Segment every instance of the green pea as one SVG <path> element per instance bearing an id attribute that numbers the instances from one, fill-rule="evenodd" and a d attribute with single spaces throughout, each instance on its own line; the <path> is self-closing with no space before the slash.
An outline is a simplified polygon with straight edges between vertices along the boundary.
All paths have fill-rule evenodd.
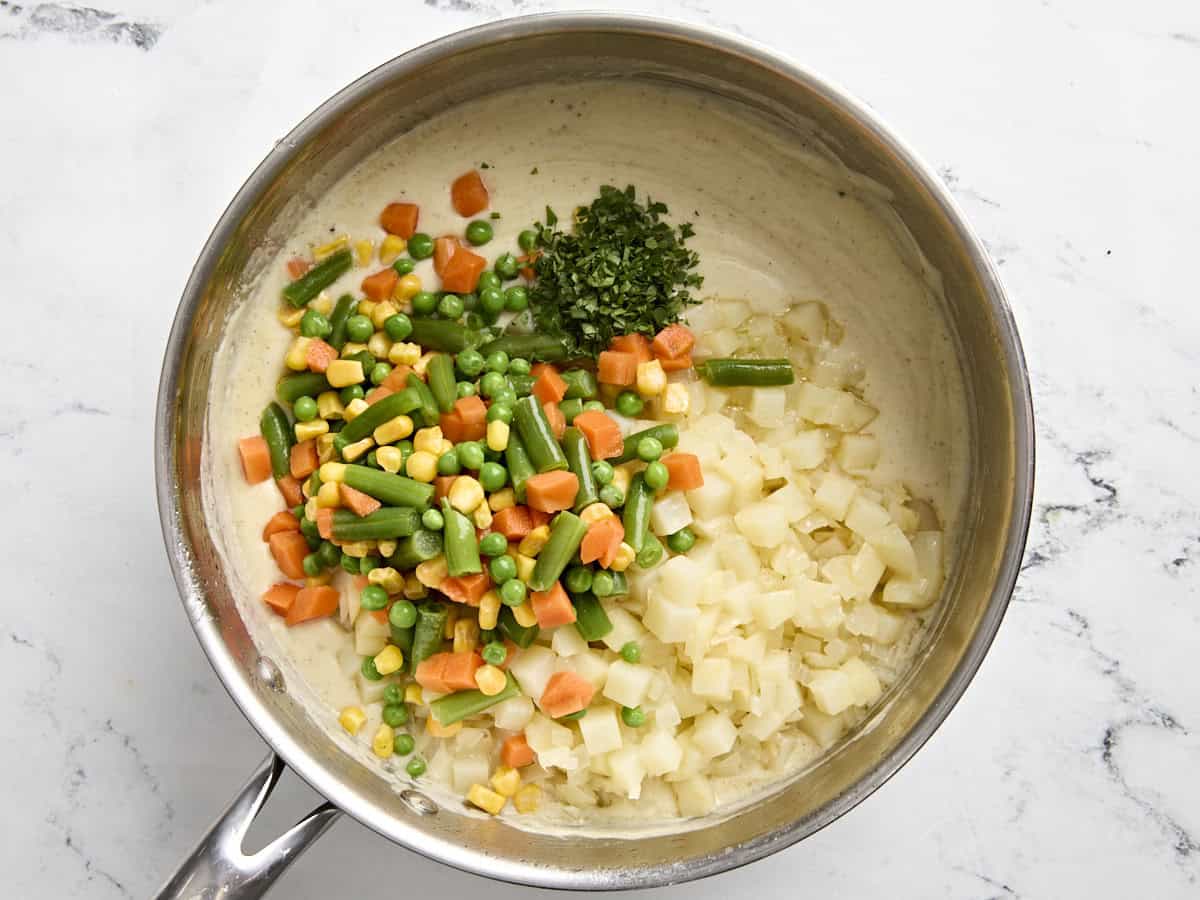
<path id="1" fill-rule="evenodd" d="M 437 307 L 439 314 L 450 320 L 456 320 L 460 318 L 465 311 L 463 302 L 456 294 L 446 294 L 440 300 Z"/>
<path id="2" fill-rule="evenodd" d="M 488 354 L 485 360 L 485 367 L 488 371 L 503 374 L 507 372 L 509 364 L 509 357 L 506 352 L 498 350 Z"/>
<path id="3" fill-rule="evenodd" d="M 381 468 L 378 462 L 377 454 L 375 450 L 368 451 L 366 458 L 366 463 L 369 467 L 376 468 Z"/>
<path id="4" fill-rule="evenodd" d="M 339 398 L 343 405 L 348 405 L 356 399 L 361 399 L 366 395 L 362 385 L 356 384 L 343 388 L 339 393 Z"/>
<path id="5" fill-rule="evenodd" d="M 393 269 L 402 276 L 412 273 L 415 268 L 415 263 L 412 258 L 402 257 L 395 260 L 392 265 Z"/>
<path id="6" fill-rule="evenodd" d="M 502 585 L 515 578 L 517 573 L 515 561 L 510 557 L 506 555 L 493 558 L 489 564 L 489 572 L 493 581 L 497 584 Z"/>
<path id="7" fill-rule="evenodd" d="M 434 508 L 430 508 L 423 513 L 421 518 L 422 524 L 427 530 L 436 531 L 442 530 L 444 526 L 444 518 L 442 512 Z"/>
<path id="8" fill-rule="evenodd" d="M 634 707 L 622 707 L 621 718 L 625 725 L 631 728 L 640 728 L 645 724 L 646 718 L 645 714 L 639 705 Z"/>
<path id="9" fill-rule="evenodd" d="M 479 304 L 477 293 L 466 293 L 459 295 L 465 311 L 472 311 L 477 309 Z"/>
<path id="10" fill-rule="evenodd" d="M 500 585 L 499 592 L 502 604 L 512 607 L 520 606 L 526 601 L 527 591 L 526 584 L 514 577 Z M 497 562 L 502 559 L 512 559 L 505 556 L 496 558 L 493 563 Z"/>
<path id="11" fill-rule="evenodd" d="M 592 470 L 593 476 L 598 483 L 603 486 L 611 484 L 613 480 L 615 473 L 612 465 L 605 460 L 599 460 L 592 463 Z"/>
<path id="12" fill-rule="evenodd" d="M 343 553 L 340 560 L 341 568 L 350 575 L 360 575 L 359 564 L 359 560 L 356 558 Z"/>
<path id="13" fill-rule="evenodd" d="M 516 393 L 508 383 L 506 379 L 504 383 L 499 390 L 495 391 L 492 397 L 493 402 L 502 404 L 511 407 L 515 405 L 518 398 Z"/>
<path id="14" fill-rule="evenodd" d="M 622 415 L 631 418 L 636 417 L 641 414 L 644 408 L 644 402 L 638 394 L 632 391 L 623 391 L 618 396 L 615 403 L 615 407 L 617 412 Z"/>
<path id="15" fill-rule="evenodd" d="M 465 230 L 465 235 L 469 243 L 475 246 L 480 246 L 487 243 L 492 240 L 494 233 L 492 225 L 487 221 L 478 219 L 469 222 Z"/>
<path id="16" fill-rule="evenodd" d="M 530 374 L 532 366 L 529 360 L 518 357 L 510 359 L 508 373 L 516 375 L 526 375 Z"/>
<path id="17" fill-rule="evenodd" d="M 508 478 L 507 470 L 501 465 L 495 462 L 484 462 L 478 470 L 479 474 L 479 481 L 484 490 L 490 493 L 498 491 L 504 487 Z"/>
<path id="18" fill-rule="evenodd" d="M 412 259 L 417 260 L 423 260 L 432 256 L 434 251 L 434 240 L 429 234 L 417 232 L 413 234 L 407 241 L 407 250 Z"/>
<path id="19" fill-rule="evenodd" d="M 373 657 L 365 656 L 362 661 L 360 669 L 364 678 L 370 681 L 378 681 L 384 677 L 378 670 L 374 661 Z"/>
<path id="20" fill-rule="evenodd" d="M 341 553 L 340 549 L 328 540 L 322 542 L 316 554 L 323 568 L 327 568 L 336 565 L 340 561 Z"/>
<path id="21" fill-rule="evenodd" d="M 477 442 L 472 441 L 462 443 L 456 448 L 459 455 L 459 459 L 463 467 L 478 472 L 484 464 L 485 459 L 483 447 Z"/>
<path id="22" fill-rule="evenodd" d="M 481 331 L 488 323 L 484 321 L 483 316 L 476 312 L 468 312 L 465 316 L 463 321 L 466 327 L 473 331 Z"/>
<path id="23" fill-rule="evenodd" d="M 318 414 L 318 407 L 316 402 L 312 397 L 302 396 L 295 401 L 293 405 L 293 411 L 297 419 L 302 422 L 309 422 L 316 418 Z"/>
<path id="24" fill-rule="evenodd" d="M 569 569 L 565 577 L 565 584 L 568 591 L 572 593 L 583 593 L 591 589 L 593 581 L 593 570 L 584 566 L 575 566 Z"/>
<path id="25" fill-rule="evenodd" d="M 373 570 L 381 566 L 381 558 L 373 555 L 368 555 L 360 559 L 359 564 L 359 572 L 363 575 L 367 575 Z"/>
<path id="26" fill-rule="evenodd" d="M 453 449 L 440 455 L 437 460 L 437 471 L 439 475 L 444 476 L 458 475 L 462 467 L 457 452 Z"/>
<path id="27" fill-rule="evenodd" d="M 487 422 L 498 421 L 508 424 L 512 423 L 513 411 L 510 405 L 492 402 L 494 403 L 488 409 L 486 416 Z"/>
<path id="28" fill-rule="evenodd" d="M 391 625 L 401 629 L 413 627 L 417 619 L 417 611 L 415 605 L 406 598 L 395 601 L 389 610 L 389 621 Z"/>
<path id="29" fill-rule="evenodd" d="M 606 411 L 603 402 L 596 400 L 590 400 L 585 402 L 583 406 L 584 411 L 593 411 L 604 412 Z"/>
<path id="30" fill-rule="evenodd" d="M 379 385 L 392 373 L 392 366 L 384 362 L 378 362 L 370 369 L 370 379 L 373 384 Z"/>
<path id="31" fill-rule="evenodd" d="M 383 694 L 383 702 L 387 705 L 401 704 L 405 702 L 405 693 L 404 688 L 401 684 L 395 683 L 390 683 L 385 688 Z"/>
<path id="32" fill-rule="evenodd" d="M 696 539 L 694 532 L 689 527 L 685 527 L 670 535 L 667 540 L 667 544 L 670 549 L 677 553 L 686 553 L 694 546 Z"/>
<path id="33" fill-rule="evenodd" d="M 411 298 L 412 309 L 415 314 L 426 316 L 431 315 L 435 312 L 438 302 L 437 296 L 431 292 L 425 291 L 420 291 Z"/>
<path id="34" fill-rule="evenodd" d="M 405 439 L 395 443 L 394 446 L 402 452 L 402 462 L 407 461 L 408 457 L 415 451 L 411 440 Z"/>
<path id="35" fill-rule="evenodd" d="M 346 330 L 347 336 L 352 342 L 363 343 L 370 339 L 374 332 L 374 328 L 371 321 L 367 316 L 357 314 L 349 317 L 346 321 Z"/>
<path id="36" fill-rule="evenodd" d="M 419 777 L 425 773 L 427 767 L 425 761 L 419 757 L 415 757 L 406 764 L 406 771 L 411 777 L 415 778 Z M 401 756 L 411 752 L 416 743 L 412 743 L 412 736 L 404 735 L 409 738 L 408 749 L 401 753 L 398 749 L 397 751 Z M 399 741 L 399 736 L 395 739 Z"/>
<path id="37" fill-rule="evenodd" d="M 498 666 L 503 664 L 507 657 L 507 648 L 502 642 L 489 642 L 484 647 L 482 653 L 482 657 L 485 663 Z"/>
<path id="38" fill-rule="evenodd" d="M 497 314 L 503 310 L 505 303 L 504 294 L 501 289 L 497 288 L 480 289 L 479 298 L 479 307 L 482 312 L 490 314 Z"/>
<path id="39" fill-rule="evenodd" d="M 460 398 L 464 398 L 476 395 L 477 390 L 474 384 L 468 381 L 460 381 L 456 383 L 456 395 Z"/>
<path id="40" fill-rule="evenodd" d="M 413 752 L 415 745 L 415 739 L 407 732 L 396 734 L 393 743 L 393 748 L 396 755 L 401 756 L 405 756 Z M 424 766 L 423 762 L 418 772 L 409 772 L 415 776 L 424 772 Z"/>
<path id="41" fill-rule="evenodd" d="M 645 482 L 652 490 L 657 491 L 661 490 L 666 487 L 669 479 L 669 472 L 665 464 L 658 460 L 649 463 L 642 476 Z"/>
<path id="42" fill-rule="evenodd" d="M 501 287 L 502 283 L 501 279 L 495 272 L 489 271 L 485 271 L 480 274 L 477 284 L 477 289 L 481 294 L 482 299 L 482 291 L 489 289 L 497 289 Z"/>
<path id="43" fill-rule="evenodd" d="M 639 567 L 646 569 L 652 568 L 662 560 L 664 553 L 664 549 L 661 543 L 651 535 L 648 535 L 641 551 L 636 554 L 636 561 Z"/>
<path id="44" fill-rule="evenodd" d="M 639 440 L 636 449 L 638 458 L 646 462 L 652 462 L 660 458 L 664 449 L 662 443 L 657 438 L 651 437 L 646 437 Z"/>
<path id="45" fill-rule="evenodd" d="M 486 397 L 492 398 L 498 392 L 502 391 L 506 386 L 505 378 L 501 373 L 493 371 L 488 371 L 482 378 L 480 382 L 480 392 Z"/>
<path id="46" fill-rule="evenodd" d="M 390 339 L 394 341 L 403 341 L 408 338 L 412 331 L 412 323 L 409 317 L 402 313 L 388 317 L 384 323 L 384 329 Z"/>
<path id="47" fill-rule="evenodd" d="M 620 649 L 620 654 L 623 660 L 631 664 L 637 664 L 641 658 L 641 649 L 639 644 L 635 641 L 627 641 Z"/>
<path id="48" fill-rule="evenodd" d="M 514 286 L 509 288 L 505 292 L 505 307 L 508 311 L 515 312 L 520 312 L 528 308 L 529 303 L 528 292 L 526 288 L 521 286 Z"/>
<path id="49" fill-rule="evenodd" d="M 519 269 L 519 265 L 515 257 L 512 253 L 504 253 L 496 259 L 493 267 L 496 274 L 505 280 L 510 280 L 516 277 Z"/>
<path id="50" fill-rule="evenodd" d="M 306 576 L 311 577 L 315 577 L 321 574 L 323 567 L 316 552 L 305 555 L 302 561 L 302 567 Z"/>
<path id="51" fill-rule="evenodd" d="M 409 719 L 409 715 L 407 707 L 402 704 L 389 704 L 384 706 L 382 713 L 382 717 L 383 723 L 393 728 L 405 725 Z"/>
<path id="52" fill-rule="evenodd" d="M 498 557 L 506 553 L 508 545 L 504 535 L 496 532 L 490 532 L 482 537 L 479 542 L 479 550 L 484 556 L 491 557 Z"/>
<path id="53" fill-rule="evenodd" d="M 611 596 L 615 589 L 615 580 L 613 576 L 609 571 L 601 570 L 594 573 L 592 584 L 592 592 L 598 597 L 604 597 Z"/>
<path id="54" fill-rule="evenodd" d="M 332 327 L 328 319 L 316 309 L 308 309 L 304 314 L 300 323 L 300 334 L 305 337 L 316 338 L 325 338 L 332 332 Z"/>
<path id="55" fill-rule="evenodd" d="M 387 606 L 388 600 L 388 595 L 385 589 L 379 585 L 369 584 L 361 590 L 360 601 L 362 608 L 370 611 L 374 611 L 383 609 Z"/>
<path id="56" fill-rule="evenodd" d="M 536 247 L 538 235 L 536 231 L 531 229 L 526 229 L 519 233 L 517 241 L 520 248 L 527 253 Z"/>
<path id="57" fill-rule="evenodd" d="M 466 349 L 457 354 L 455 361 L 460 372 L 469 377 L 474 377 L 480 374 L 483 370 L 485 361 L 483 356 L 477 350 L 471 349 Z"/>
<path id="58" fill-rule="evenodd" d="M 599 492 L 599 499 L 611 508 L 616 509 L 623 505 L 625 498 L 621 490 L 614 485 L 608 484 L 601 488 Z"/>

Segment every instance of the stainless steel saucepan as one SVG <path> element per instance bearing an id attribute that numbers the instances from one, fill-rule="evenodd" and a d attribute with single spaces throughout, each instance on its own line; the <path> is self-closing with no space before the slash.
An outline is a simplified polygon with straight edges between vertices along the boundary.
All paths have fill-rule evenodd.
<path id="1" fill-rule="evenodd" d="M 731 36 L 681 24 L 621 15 L 562 14 L 507 20 L 455 34 L 402 55 L 361 78 L 321 106 L 275 147 L 238 192 L 209 238 L 186 285 L 165 353 L 155 431 L 158 503 L 166 546 L 184 607 L 217 676 L 274 752 L 163 889 L 161 897 L 255 897 L 343 812 L 397 843 L 460 869 L 507 881 L 554 888 L 611 889 L 665 885 L 729 870 L 789 846 L 834 821 L 891 777 L 929 738 L 967 687 L 997 631 L 1015 582 L 1030 517 L 1034 446 L 1029 382 L 1017 333 L 999 281 L 981 245 L 935 174 L 860 103 L 788 59 Z M 555 79 L 650 79 L 709 92 L 775 117 L 799 136 L 817 130 L 848 166 L 891 189 L 896 210 L 945 281 L 947 326 L 958 341 L 971 414 L 970 495 L 956 564 L 947 579 L 938 619 L 911 669 L 866 724 L 821 762 L 741 811 L 696 822 L 677 832 L 643 837 L 535 835 L 436 801 L 414 788 L 399 791 L 379 773 L 346 755 L 306 716 L 242 619 L 209 531 L 201 501 L 201 461 L 214 355 L 229 315 L 270 255 L 261 251 L 283 243 L 305 209 L 375 148 L 456 103 L 525 84 Z M 256 855 L 243 856 L 240 841 L 286 764 L 329 801 Z"/>

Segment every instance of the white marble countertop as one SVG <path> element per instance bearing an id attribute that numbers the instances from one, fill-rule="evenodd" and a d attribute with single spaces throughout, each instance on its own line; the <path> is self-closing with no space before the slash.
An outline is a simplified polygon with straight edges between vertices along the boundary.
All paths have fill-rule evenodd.
<path id="1" fill-rule="evenodd" d="M 746 869 L 655 897 L 1195 897 L 1200 895 L 1200 692 L 1193 673 L 1200 644 L 1200 316 L 1192 264 L 1200 242 L 1200 128 L 1191 98 L 1200 80 L 1200 5 L 1184 0 L 1116 4 L 1078 0 L 877 4 L 860 0 L 662 0 L 639 9 L 733 29 L 787 52 L 863 97 L 939 169 L 992 249 L 1010 291 L 1033 374 L 1040 446 L 1037 505 L 1024 574 L 1000 635 L 968 694 L 923 751 L 892 781 L 850 814 L 802 844 Z M 6 821 L 0 855 L 6 897 L 146 897 L 266 753 L 208 668 L 178 604 L 159 535 L 153 488 L 150 427 L 162 346 L 191 263 L 226 202 L 275 139 L 336 89 L 396 53 L 452 30 L 497 17 L 577 4 L 531 0 L 442 0 L 308 4 L 131 0 L 114 13 L 0 0 L 0 215 L 6 278 L 0 388 L 0 559 L 9 579 L 0 623 Z M 485 882 L 429 862 L 344 819 L 283 878 L 277 897 L 377 896 L 382 885 L 505 898 L 539 893 Z M 315 799 L 294 777 L 273 803 L 266 827 L 278 827 Z"/>

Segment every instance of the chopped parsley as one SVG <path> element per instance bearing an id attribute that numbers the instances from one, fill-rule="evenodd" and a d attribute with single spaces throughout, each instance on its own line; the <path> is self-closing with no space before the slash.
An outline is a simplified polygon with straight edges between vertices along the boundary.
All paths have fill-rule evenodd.
<path id="1" fill-rule="evenodd" d="M 663 328 L 680 320 L 687 305 L 698 303 L 687 289 L 701 286 L 702 278 L 696 271 L 699 255 L 684 245 L 694 233 L 690 223 L 674 227 L 661 220 L 669 211 L 661 202 L 638 203 L 633 185 L 623 191 L 606 184 L 591 205 L 576 209 L 571 233 L 557 230 L 558 216 L 547 206 L 545 223 L 537 223 L 536 279 L 530 288 L 531 305 L 540 331 L 562 336 L 571 353 L 596 357 L 615 336 L 636 333 L 651 337 Z"/>

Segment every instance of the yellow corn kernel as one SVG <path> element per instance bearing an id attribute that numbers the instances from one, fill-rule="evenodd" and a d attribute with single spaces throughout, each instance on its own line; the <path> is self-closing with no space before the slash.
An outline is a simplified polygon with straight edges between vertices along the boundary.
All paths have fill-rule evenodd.
<path id="1" fill-rule="evenodd" d="M 359 706 L 347 706 L 341 710 L 338 721 L 346 732 L 351 735 L 356 735 L 366 721 L 366 714 Z"/>
<path id="2" fill-rule="evenodd" d="M 322 483 L 317 495 L 317 503 L 319 508 L 335 508 L 340 506 L 341 502 L 339 484 L 335 482 Z"/>
<path id="3" fill-rule="evenodd" d="M 404 238 L 394 235 L 389 234 L 382 240 L 379 250 L 379 258 L 380 262 L 386 265 L 390 265 L 406 250 L 407 244 Z"/>
<path id="4" fill-rule="evenodd" d="M 582 521 L 589 525 L 613 515 L 612 509 L 602 502 L 594 502 L 582 510 L 579 515 Z"/>
<path id="5" fill-rule="evenodd" d="M 382 566 L 371 570 L 368 574 L 369 583 L 383 587 L 389 595 L 402 593 L 405 582 L 404 576 L 394 568 L 389 566 Z M 389 557 L 394 550 L 395 541 L 388 541 L 393 545 L 390 552 L 385 552 L 380 541 L 380 556 Z"/>
<path id="6" fill-rule="evenodd" d="M 392 474 L 398 474 L 403 464 L 403 453 L 399 448 L 392 446 L 380 446 L 376 452 L 376 459 L 381 468 L 385 471 Z"/>
<path id="7" fill-rule="evenodd" d="M 333 461 L 335 456 L 334 443 L 336 435 L 332 433 L 327 433 L 317 437 L 317 447 L 319 463 L 323 464 L 330 461 Z"/>
<path id="8" fill-rule="evenodd" d="M 308 308 L 316 311 L 327 317 L 332 313 L 333 307 L 333 300 L 325 292 L 321 292 L 317 297 L 308 304 Z"/>
<path id="9" fill-rule="evenodd" d="M 311 496 L 306 500 L 305 507 L 305 516 L 311 521 L 315 522 L 319 509 L 316 498 Z M 307 491 L 308 483 L 306 479 L 302 489 Z"/>
<path id="10" fill-rule="evenodd" d="M 457 476 L 450 487 L 447 496 L 451 506 L 466 515 L 473 513 L 484 501 L 484 491 L 478 480 L 470 476 Z"/>
<path id="11" fill-rule="evenodd" d="M 632 546 L 627 543 L 622 542 L 619 546 L 612 563 L 609 567 L 612 571 L 621 572 L 625 571 L 632 563 L 636 557 L 636 552 Z"/>
<path id="12" fill-rule="evenodd" d="M 374 430 L 373 435 L 376 442 L 381 445 L 390 444 L 408 437 L 412 434 L 414 427 L 412 419 L 406 415 L 399 415 L 383 423 Z"/>
<path id="13" fill-rule="evenodd" d="M 512 608 L 514 618 L 521 627 L 528 628 L 537 624 L 537 619 L 530 603 L 526 601 L 519 606 Z"/>
<path id="14" fill-rule="evenodd" d="M 527 582 L 532 576 L 536 564 L 536 560 L 521 553 L 517 553 L 513 556 L 517 569 L 517 577 L 523 582 Z"/>
<path id="15" fill-rule="evenodd" d="M 292 342 L 285 356 L 285 364 L 291 371 L 304 371 L 308 369 L 307 350 L 313 339 L 299 335 Z"/>
<path id="16" fill-rule="evenodd" d="M 488 499 L 488 505 L 493 512 L 497 512 L 515 506 L 515 494 L 512 488 L 505 488 L 491 494 Z"/>
<path id="17" fill-rule="evenodd" d="M 495 792 L 506 798 L 510 798 L 514 796 L 521 786 L 521 776 L 519 770 L 506 766 L 497 767 L 490 780 L 490 783 Z"/>
<path id="18" fill-rule="evenodd" d="M 531 530 L 518 544 L 518 551 L 522 554 L 529 557 L 536 557 L 541 551 L 549 540 L 550 530 L 548 525 L 543 524 Z"/>
<path id="19" fill-rule="evenodd" d="M 371 321 L 376 329 L 383 329 L 387 319 L 399 312 L 397 305 L 391 300 L 380 301 L 371 314 Z"/>
<path id="20" fill-rule="evenodd" d="M 349 242 L 349 236 L 344 234 L 338 236 L 326 243 L 313 248 L 313 256 L 315 260 L 319 261 L 346 247 Z"/>
<path id="21" fill-rule="evenodd" d="M 449 738 L 458 734 L 463 729 L 463 722 L 459 721 L 447 726 L 441 725 L 431 714 L 426 721 L 426 732 L 431 736 L 441 738 Z"/>
<path id="22" fill-rule="evenodd" d="M 355 242 L 354 247 L 355 258 L 356 264 L 360 267 L 367 266 L 373 257 L 374 249 L 373 241 L 366 239 L 362 239 Z"/>
<path id="23" fill-rule="evenodd" d="M 489 590 L 481 598 L 478 616 L 479 629 L 490 630 L 497 628 L 499 610 L 501 605 L 501 600 L 497 591 Z"/>
<path id="24" fill-rule="evenodd" d="M 330 385 L 335 388 L 341 388 L 361 383 L 365 377 L 361 360 L 351 360 L 339 359 L 330 363 L 325 374 Z"/>
<path id="25" fill-rule="evenodd" d="M 482 785 L 476 784 L 469 789 L 466 798 L 471 804 L 492 815 L 499 815 L 506 802 L 506 798 Z"/>
<path id="26" fill-rule="evenodd" d="M 405 365 L 414 366 L 419 360 L 421 356 L 421 350 L 420 345 L 410 342 L 396 342 L 391 346 L 387 358 L 393 365 Z"/>
<path id="27" fill-rule="evenodd" d="M 453 635 L 453 653 L 468 652 L 475 650 L 478 644 L 480 630 L 477 621 L 469 618 L 460 618 L 455 624 Z"/>
<path id="28" fill-rule="evenodd" d="M 658 360 L 637 364 L 636 385 L 638 393 L 645 397 L 656 397 L 665 391 L 667 383 L 666 374 Z"/>
<path id="29" fill-rule="evenodd" d="M 410 683 L 405 687 L 405 702 L 416 705 L 423 705 L 423 693 L 420 684 Z"/>
<path id="30" fill-rule="evenodd" d="M 344 344 L 340 354 L 341 358 L 347 358 L 353 356 L 366 349 L 366 345 L 362 343 L 352 342 L 349 341 Z"/>
<path id="31" fill-rule="evenodd" d="M 509 441 L 510 431 L 510 426 L 504 422 L 499 420 L 495 420 L 487 424 L 486 439 L 489 449 L 497 452 L 506 450 Z"/>
<path id="32" fill-rule="evenodd" d="M 322 419 L 340 419 L 344 417 L 345 407 L 341 401 L 338 393 L 334 391 L 326 391 L 319 394 L 317 398 L 318 414 Z"/>
<path id="33" fill-rule="evenodd" d="M 410 273 L 399 278 L 392 294 L 393 299 L 402 302 L 407 302 L 416 294 L 422 290 L 422 284 L 421 279 L 414 273 Z"/>
<path id="34" fill-rule="evenodd" d="M 377 301 L 364 298 L 358 302 L 356 309 L 356 313 L 370 318 L 374 310 L 377 305 Z"/>
<path id="35" fill-rule="evenodd" d="M 621 492 L 622 496 L 627 496 L 633 473 L 629 464 L 614 467 L 614 476 L 611 483 Z"/>
<path id="36" fill-rule="evenodd" d="M 436 476 L 437 466 L 437 457 L 431 453 L 423 451 L 416 451 L 410 455 L 406 463 L 406 472 L 409 477 L 424 483 L 432 483 Z"/>
<path id="37" fill-rule="evenodd" d="M 475 673 L 475 682 L 478 689 L 486 696 L 494 696 L 504 690 L 507 684 L 507 678 L 503 671 L 496 666 L 488 664 L 480 667 Z"/>
<path id="38" fill-rule="evenodd" d="M 422 585 L 431 588 L 437 588 L 448 575 L 448 566 L 444 556 L 440 556 L 421 562 L 414 570 L 417 578 Z"/>
<path id="39" fill-rule="evenodd" d="M 491 527 L 493 520 L 493 514 L 487 503 L 481 502 L 476 508 L 472 514 L 472 519 L 474 524 L 477 528 L 485 530 Z"/>
<path id="40" fill-rule="evenodd" d="M 385 723 L 381 723 L 374 735 L 372 741 L 372 749 L 376 756 L 386 759 L 393 755 L 394 749 L 394 742 L 395 734 L 393 728 L 389 726 Z"/>
<path id="41" fill-rule="evenodd" d="M 542 792 L 540 786 L 536 784 L 526 784 L 517 791 L 513 798 L 513 805 L 518 813 L 525 814 L 536 812 L 539 806 Z"/>
<path id="42" fill-rule="evenodd" d="M 689 411 L 690 401 L 686 385 L 678 381 L 667 385 L 662 404 L 663 412 L 668 414 L 679 415 L 685 414 Z"/>
<path id="43" fill-rule="evenodd" d="M 389 644 L 374 657 L 375 666 L 379 673 L 385 676 L 392 674 L 400 670 L 404 663 L 404 655 L 399 647 Z"/>
<path id="44" fill-rule="evenodd" d="M 297 442 L 303 442 L 307 440 L 314 439 L 329 432 L 329 424 L 326 420 L 318 418 L 308 422 L 296 422 L 294 429 Z"/>
<path id="45" fill-rule="evenodd" d="M 362 541 L 348 542 L 341 545 L 342 552 L 349 556 L 360 559 L 372 553 L 376 548 L 376 541 Z"/>
<path id="46" fill-rule="evenodd" d="M 373 356 L 379 359 L 387 358 L 393 343 L 386 333 L 382 331 L 375 331 L 367 343 L 367 348 Z"/>
<path id="47" fill-rule="evenodd" d="M 372 438 L 368 437 L 356 442 L 345 446 L 342 451 L 342 455 L 345 460 L 352 462 L 370 451 L 374 446 L 374 442 Z"/>
<path id="48" fill-rule="evenodd" d="M 417 431 L 413 439 L 414 451 L 422 451 L 436 455 L 440 452 L 443 435 L 439 426 L 424 428 Z"/>
<path id="49" fill-rule="evenodd" d="M 396 551 L 398 543 L 395 539 L 381 539 L 378 543 L 378 547 L 380 556 L 387 558 L 391 557 Z M 399 593 L 403 588 L 403 578 L 401 575 L 400 580 L 400 586 L 394 590 L 389 590 L 389 593 Z"/>
<path id="50" fill-rule="evenodd" d="M 333 570 L 327 570 L 319 575 L 306 577 L 305 581 L 306 587 L 314 587 L 327 585 L 331 583 L 333 575 Z"/>
<path id="51" fill-rule="evenodd" d="M 296 309 L 289 304 L 279 308 L 277 315 L 278 321 L 285 326 L 289 328 L 294 328 L 298 327 L 306 310 L 303 308 Z"/>
<path id="52" fill-rule="evenodd" d="M 345 476 L 346 464 L 333 461 L 322 464 L 319 470 L 320 480 L 324 483 L 339 483 L 343 481 Z"/>
<path id="53" fill-rule="evenodd" d="M 343 415 L 347 422 L 351 422 L 369 407 L 369 406 L 363 398 L 356 398 L 344 407 Z"/>
<path id="54" fill-rule="evenodd" d="M 413 365 L 413 369 L 415 373 L 421 376 L 425 376 L 429 364 L 436 354 L 430 352 L 422 354 L 418 359 Z"/>
<path id="55" fill-rule="evenodd" d="M 405 599 L 414 600 L 420 599 L 426 596 L 428 592 L 426 587 L 420 581 L 415 574 L 408 574 L 405 579 L 404 594 Z"/>
<path id="56" fill-rule="evenodd" d="M 458 604 L 449 604 L 447 610 L 447 616 L 445 621 L 443 637 L 448 640 L 453 638 L 454 629 L 459 617 L 459 608 Z"/>

